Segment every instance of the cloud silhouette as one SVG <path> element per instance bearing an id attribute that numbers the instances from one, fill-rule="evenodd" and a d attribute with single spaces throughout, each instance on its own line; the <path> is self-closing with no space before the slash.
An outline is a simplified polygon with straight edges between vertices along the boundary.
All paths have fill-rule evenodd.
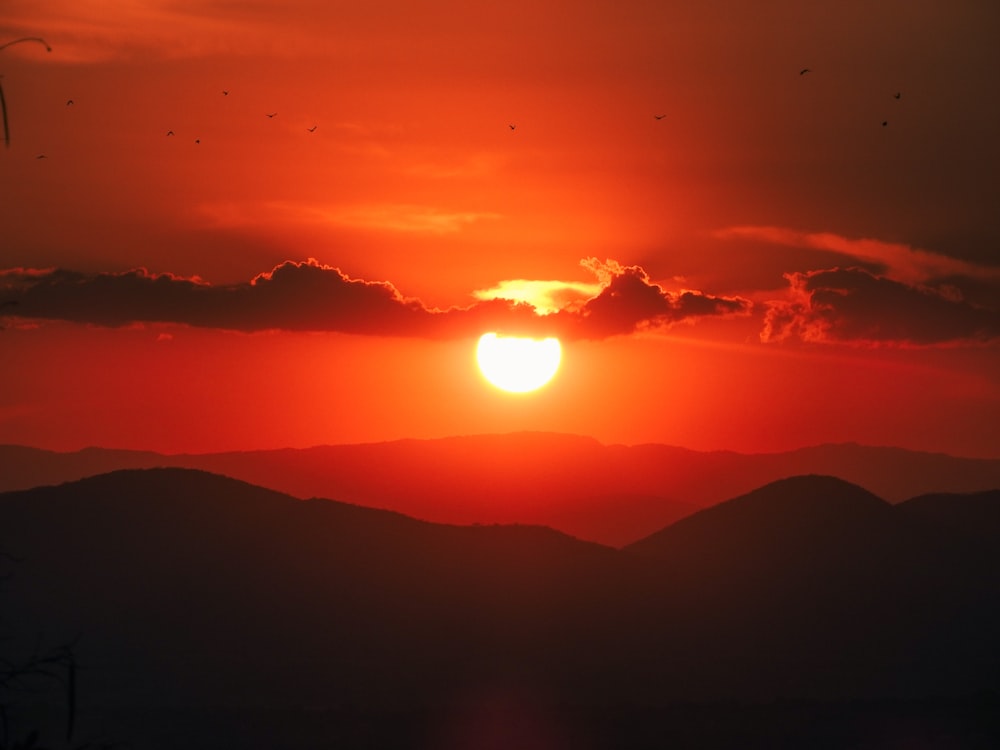
<path id="1" fill-rule="evenodd" d="M 406 297 L 389 282 L 352 279 L 339 270 L 311 259 L 303 262 L 287 261 L 245 283 L 217 285 L 168 273 L 153 273 L 141 268 L 119 273 L 88 274 L 60 269 L 12 269 L 0 272 L 0 296 L 18 302 L 7 309 L 9 317 L 61 320 L 111 327 L 147 322 L 172 323 L 245 332 L 268 330 L 332 331 L 364 335 L 435 338 L 469 337 L 494 329 L 502 333 L 596 339 L 669 325 L 682 320 L 749 311 L 748 300 L 714 297 L 693 291 L 669 293 L 650 281 L 643 269 L 589 259 L 583 263 L 600 276 L 600 293 L 583 302 L 543 316 L 530 304 L 514 299 L 495 298 L 444 310 L 427 308 L 419 299 Z"/>
<path id="2" fill-rule="evenodd" d="M 1000 336 L 1000 313 L 966 302 L 954 287 L 934 288 L 907 284 L 877 275 L 859 267 L 849 267 L 784 274 L 790 285 L 789 299 L 767 303 L 761 340 L 765 343 L 795 339 L 808 342 L 832 343 L 836 342 L 866 345 L 908 345 L 927 346 L 991 341 Z"/>
<path id="3" fill-rule="evenodd" d="M 600 293 L 576 309 L 557 312 L 566 328 L 565 337 L 596 339 L 646 330 L 700 317 L 745 314 L 751 310 L 751 301 L 737 297 L 718 297 L 691 290 L 669 292 L 652 282 L 640 266 L 622 266 L 612 260 L 602 263 L 591 257 L 581 263 L 596 274 L 603 287 Z"/>

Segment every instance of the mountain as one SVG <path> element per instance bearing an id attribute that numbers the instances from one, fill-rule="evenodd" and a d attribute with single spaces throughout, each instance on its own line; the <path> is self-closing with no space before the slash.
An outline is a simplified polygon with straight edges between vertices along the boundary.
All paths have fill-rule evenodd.
<path id="1" fill-rule="evenodd" d="M 839 572 L 847 565 L 881 568 L 905 557 L 904 567 L 923 557 L 942 540 L 942 532 L 858 486 L 832 476 L 807 475 L 775 481 L 746 494 L 702 510 L 624 548 L 632 553 L 661 560 L 671 565 L 695 566 L 704 571 L 740 571 L 741 576 L 758 569 L 764 575 L 776 575 L 807 556 L 812 562 L 829 559 Z"/>
<path id="2" fill-rule="evenodd" d="M 4 551 L 0 656 L 12 663 L 43 646 L 72 642 L 78 666 L 78 737 L 106 737 L 140 747 L 466 747 L 622 747 L 875 746 L 898 727 L 915 743 L 948 734 L 962 747 L 990 746 L 1000 678 L 1000 570 L 997 540 L 889 504 L 857 486 L 832 477 L 810 476 L 782 479 L 692 515 L 620 550 L 576 539 L 548 528 L 528 525 L 445 525 L 326 499 L 306 500 L 195 469 L 122 470 L 65 484 L 0 494 L 0 550 Z M 16 734 L 18 716 L 62 716 L 28 711 L 31 697 L 0 689 Z"/>
<path id="3" fill-rule="evenodd" d="M 982 492 L 961 494 L 947 493 L 926 494 L 910 499 L 900 505 L 901 510 L 936 524 L 953 529 L 970 538 L 980 539 L 985 543 L 991 543 L 1000 537 L 1000 489 Z"/>
<path id="4" fill-rule="evenodd" d="M 121 468 L 186 467 L 222 474 L 303 498 L 326 497 L 444 523 L 522 523 L 550 526 L 577 537 L 619 547 L 639 539 L 698 510 L 779 479 L 802 474 L 833 475 L 859 485 L 893 503 L 926 493 L 983 491 L 1000 487 L 1000 460 L 974 459 L 850 444 L 821 446 L 783 453 L 749 455 L 729 452 L 701 452 L 654 444 L 630 446 L 602 444 L 590 438 L 546 433 L 514 433 L 294 449 L 186 455 L 89 449 L 73 453 L 56 453 L 15 446 L 0 446 L 0 492 L 62 482 Z"/>
<path id="5" fill-rule="evenodd" d="M 749 674 L 765 669 L 787 674 L 800 691 L 841 690 L 874 694 L 927 684 L 928 675 L 934 674 L 942 691 L 982 657 L 995 677 L 1000 677 L 1000 662 L 991 647 L 984 647 L 999 624 L 997 535 L 987 547 L 967 529 L 940 523 L 890 504 L 861 488 L 834 477 L 802 476 L 781 480 L 699 512 L 624 548 L 624 552 L 658 562 L 668 581 L 665 587 L 676 608 L 702 613 L 693 625 L 692 651 L 714 644 L 700 664 L 720 658 L 756 664 Z M 807 675 L 822 674 L 820 682 Z"/>
<path id="6" fill-rule="evenodd" d="M 664 561 L 673 567 L 680 565 L 695 566 L 704 571 L 738 570 L 743 574 L 760 567 L 770 574 L 776 574 L 805 553 L 814 558 L 831 554 L 851 558 L 875 545 L 881 545 L 896 528 L 897 519 L 892 506 L 866 490 L 836 477 L 822 476 L 799 476 L 773 482 L 744 495 L 702 510 L 626 547 L 626 551 Z M 857 538 L 861 533 L 869 534 L 873 539 Z"/>
<path id="7" fill-rule="evenodd" d="M 115 472 L 68 484 L 0 495 L 0 549 L 22 562 L 8 582 L 7 598 L 19 602 L 19 630 L 25 635 L 63 623 L 66 635 L 79 633 L 90 661 L 108 670 L 109 679 L 93 685 L 95 696 L 107 702 L 133 701 L 137 683 L 157 701 L 191 699 L 186 685 L 203 698 L 263 693 L 268 699 L 301 703 L 315 691 L 336 702 L 349 696 L 385 693 L 386 700 L 410 700 L 438 678 L 459 681 L 467 670 L 503 669 L 509 660 L 495 656 L 489 644 L 510 640 L 509 648 L 530 648 L 518 634 L 526 631 L 526 617 L 549 623 L 600 576 L 614 551 L 537 526 L 457 527 L 423 522 L 393 513 L 324 500 L 302 500 L 220 476 L 183 468 Z M 118 686 L 109 678 L 124 670 L 130 677 Z M 171 675 L 160 682 L 151 677 L 164 669 Z M 155 654 L 156 665 L 137 666 Z M 375 662 L 363 660 L 367 653 L 379 653 Z M 468 651 L 470 662 L 457 657 Z"/>
<path id="8" fill-rule="evenodd" d="M 149 468 L 164 465 L 166 457 L 156 452 L 107 449 L 93 447 L 71 452 L 56 452 L 18 445 L 0 445 L 0 492 L 23 489 L 39 486 L 57 484 L 126 468 Z"/>

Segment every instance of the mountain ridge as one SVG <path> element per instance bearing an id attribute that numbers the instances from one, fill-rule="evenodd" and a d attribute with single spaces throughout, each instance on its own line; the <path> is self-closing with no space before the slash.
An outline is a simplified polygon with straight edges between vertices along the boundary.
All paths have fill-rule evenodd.
<path id="1" fill-rule="evenodd" d="M 980 491 L 1000 487 L 1000 460 L 958 458 L 945 455 L 844 444 L 819 446 L 772 454 L 744 454 L 728 451 L 702 452 L 660 444 L 606 445 L 588 437 L 550 433 L 509 433 L 421 440 L 415 439 L 306 448 L 200 454 L 169 454 L 92 449 L 65 454 L 21 447 L 0 446 L 0 490 L 24 489 L 117 469 L 183 466 L 224 474 L 300 497 L 326 497 L 371 507 L 394 509 L 411 516 L 449 523 L 532 523 L 561 529 L 571 535 L 615 546 L 627 544 L 697 510 L 787 476 L 806 474 L 834 475 L 861 486 L 894 503 L 927 493 Z"/>

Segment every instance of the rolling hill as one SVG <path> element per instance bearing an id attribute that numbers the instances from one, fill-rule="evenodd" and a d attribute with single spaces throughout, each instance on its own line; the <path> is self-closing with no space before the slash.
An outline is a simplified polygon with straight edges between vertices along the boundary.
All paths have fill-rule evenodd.
<path id="1" fill-rule="evenodd" d="M 326 499 L 303 500 L 197 469 L 122 470 L 61 485 L 0 494 L 0 550 L 5 551 L 1 655 L 15 663 L 43 644 L 73 642 L 78 665 L 80 736 L 145 737 L 138 747 L 229 747 L 248 722 L 258 729 L 237 743 L 246 747 L 321 747 L 336 737 L 342 746 L 461 747 L 460 734 L 486 723 L 517 746 L 542 746 L 540 735 L 574 747 L 653 747 L 666 740 L 699 747 L 746 746 L 748 721 L 764 721 L 762 746 L 794 748 L 835 730 L 859 747 L 904 715 L 911 733 L 949 731 L 965 739 L 987 737 L 1000 679 L 1000 554 L 971 516 L 995 514 L 995 504 L 938 497 L 935 504 L 963 503 L 964 524 L 945 525 L 834 477 L 804 476 L 777 481 L 689 516 L 619 551 L 532 525 L 445 525 Z M 845 712 L 818 725 L 803 736 L 803 712 Z M 17 715 L 27 697 L 6 692 L 0 700 Z"/>

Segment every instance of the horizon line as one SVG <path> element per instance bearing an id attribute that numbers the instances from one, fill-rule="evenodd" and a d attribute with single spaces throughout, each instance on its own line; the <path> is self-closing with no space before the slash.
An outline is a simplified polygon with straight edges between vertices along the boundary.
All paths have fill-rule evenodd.
<path id="1" fill-rule="evenodd" d="M 728 447 L 696 448 L 657 440 L 643 440 L 634 442 L 608 441 L 587 434 L 549 430 L 514 430 L 501 432 L 456 433 L 431 437 L 401 437 L 381 439 L 320 443 L 299 446 L 285 445 L 266 447 L 234 447 L 204 450 L 168 450 L 145 447 L 124 447 L 90 444 L 72 448 L 56 448 L 22 443 L 0 442 L 0 448 L 9 447 L 30 449 L 57 454 L 71 454 L 94 451 L 150 453 L 167 457 L 278 452 L 285 451 L 307 451 L 328 448 L 372 446 L 405 443 L 427 443 L 484 438 L 527 436 L 546 436 L 556 438 L 567 438 L 592 442 L 606 448 L 617 447 L 631 448 L 649 446 L 657 446 L 703 454 L 724 453 L 750 456 L 777 455 L 830 447 L 855 447 L 874 450 L 898 450 L 919 454 L 944 456 L 958 459 L 992 461 L 1000 460 L 1000 455 L 973 455 L 900 445 L 863 443 L 855 440 L 835 440 L 804 444 L 793 447 L 771 450 L 748 450 Z"/>

